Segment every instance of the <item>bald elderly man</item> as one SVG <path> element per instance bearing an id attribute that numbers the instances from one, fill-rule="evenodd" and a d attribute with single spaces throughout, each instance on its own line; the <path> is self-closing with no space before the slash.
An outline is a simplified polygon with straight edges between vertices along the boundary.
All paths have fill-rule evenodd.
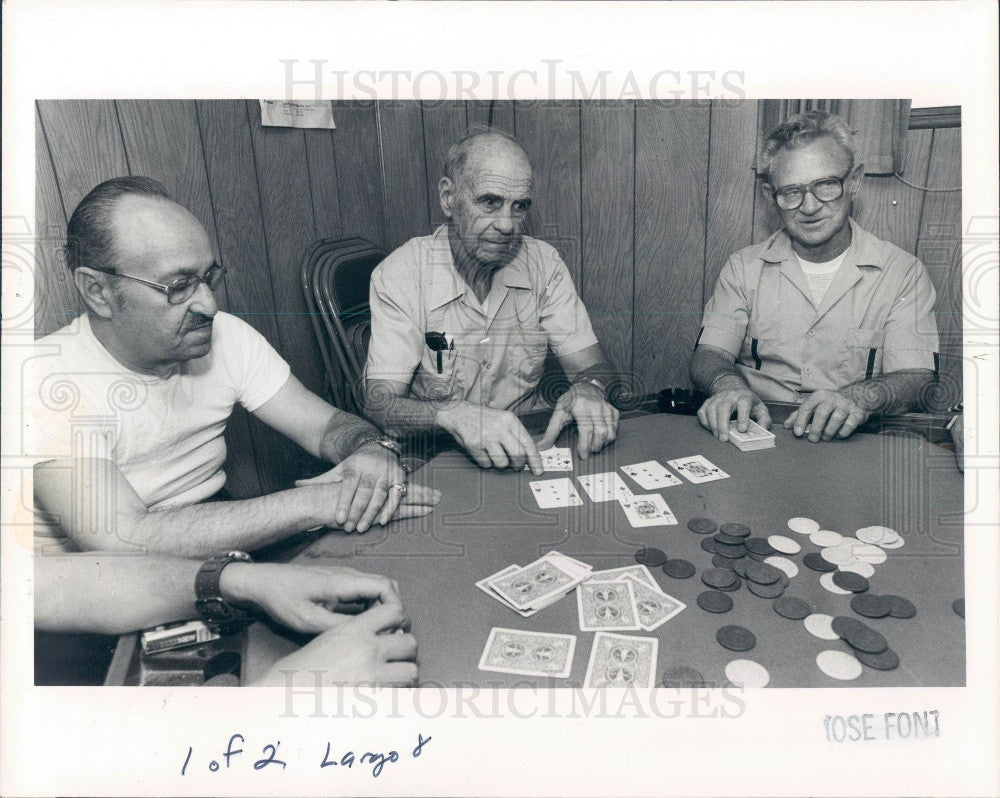
<path id="1" fill-rule="evenodd" d="M 604 355 L 564 262 L 550 244 L 522 235 L 525 218 L 532 201 L 532 168 L 524 151 L 513 138 L 495 131 L 472 132 L 451 146 L 438 188 L 441 208 L 448 221 L 429 236 L 413 238 L 389 255 L 372 274 L 370 294 L 372 333 L 366 368 L 367 413 L 377 424 L 394 433 L 438 429 L 448 432 L 482 468 L 530 468 L 535 475 L 543 472 L 539 451 L 552 446 L 564 426 L 574 420 L 578 430 L 577 454 L 584 460 L 613 442 L 620 414 L 605 398 L 613 370 Z M 536 445 L 517 416 L 546 406 L 539 390 L 546 354 L 550 346 L 572 383 L 555 405 L 546 433 Z"/>

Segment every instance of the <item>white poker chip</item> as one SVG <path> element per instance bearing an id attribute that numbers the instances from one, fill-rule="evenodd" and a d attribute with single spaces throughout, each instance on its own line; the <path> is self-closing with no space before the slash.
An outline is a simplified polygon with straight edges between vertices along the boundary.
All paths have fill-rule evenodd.
<path id="1" fill-rule="evenodd" d="M 879 544 L 881 548 L 887 550 L 891 550 L 901 548 L 905 544 L 905 540 L 901 537 L 898 537 L 896 540 L 890 543 L 882 542 L 884 543 Z"/>
<path id="2" fill-rule="evenodd" d="M 874 575 L 875 569 L 870 563 L 859 560 L 837 566 L 840 571 L 855 573 L 866 578 L 870 578 Z"/>
<path id="3" fill-rule="evenodd" d="M 761 665 L 751 660 L 739 659 L 729 662 L 725 669 L 725 674 L 730 683 L 736 687 L 749 688 L 764 688 L 769 682 L 769 672 Z"/>
<path id="4" fill-rule="evenodd" d="M 831 547 L 824 548 L 820 553 L 822 558 L 831 564 L 838 565 L 848 564 L 857 560 L 853 553 L 854 544 L 846 541 L 845 542 Z"/>
<path id="5" fill-rule="evenodd" d="M 870 544 L 857 544 L 852 547 L 851 553 L 857 559 L 875 565 L 881 564 L 886 561 L 887 557 L 886 553 L 881 547 Z"/>
<path id="6" fill-rule="evenodd" d="M 815 520 L 803 517 L 797 517 L 789 520 L 787 523 L 788 528 L 794 532 L 805 535 L 809 535 L 819 530 L 821 526 Z"/>
<path id="7" fill-rule="evenodd" d="M 809 539 L 813 544 L 823 548 L 839 545 L 845 541 L 845 537 L 835 531 L 827 530 L 818 530 L 810 535 Z"/>
<path id="8" fill-rule="evenodd" d="M 787 576 L 790 579 L 796 576 L 799 571 L 798 566 L 792 561 L 784 557 L 770 556 L 765 558 L 764 562 L 782 570 Z"/>
<path id="9" fill-rule="evenodd" d="M 783 535 L 770 535 L 767 540 L 772 547 L 783 554 L 795 554 L 801 551 L 801 546 L 795 541 Z"/>
<path id="10" fill-rule="evenodd" d="M 819 653 L 816 658 L 817 665 L 826 675 L 839 680 L 848 681 L 858 678 L 862 672 L 862 665 L 855 657 L 843 651 L 835 650 L 826 650 Z"/>
<path id="11" fill-rule="evenodd" d="M 855 537 L 862 542 L 875 545 L 892 544 L 900 537 L 896 531 L 890 528 L 882 526 L 871 526 L 858 529 L 855 533 Z"/>
<path id="12" fill-rule="evenodd" d="M 838 635 L 832 628 L 832 623 L 833 617 L 827 614 L 817 613 L 812 613 L 803 620 L 804 625 L 809 632 L 816 637 L 826 640 L 835 640 L 840 639 Z"/>
<path id="13" fill-rule="evenodd" d="M 826 572 L 820 578 L 820 583 L 825 589 L 834 594 L 839 595 L 849 595 L 853 592 L 851 591 L 843 589 L 833 583 L 833 577 L 835 572 Z"/>

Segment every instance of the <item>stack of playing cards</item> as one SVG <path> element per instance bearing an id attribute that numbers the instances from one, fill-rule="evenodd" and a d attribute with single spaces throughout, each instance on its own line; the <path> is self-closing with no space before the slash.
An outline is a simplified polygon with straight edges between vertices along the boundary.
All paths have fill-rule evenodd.
<path id="1" fill-rule="evenodd" d="M 524 617 L 529 617 L 562 598 L 582 582 L 590 578 L 593 567 L 553 550 L 527 566 L 512 565 L 476 583 L 477 587 Z"/>
<path id="2" fill-rule="evenodd" d="M 748 427 L 747 432 L 740 432 L 737 428 L 737 422 L 733 419 L 729 424 L 729 439 L 740 451 L 749 451 L 776 447 L 775 435 L 762 427 L 752 420 L 748 421 Z"/>
<path id="3" fill-rule="evenodd" d="M 641 564 L 620 568 L 594 572 L 589 579 L 577 588 L 578 616 L 581 631 L 626 631 L 639 630 L 652 631 L 685 609 L 686 605 L 661 591 L 647 568 Z"/>

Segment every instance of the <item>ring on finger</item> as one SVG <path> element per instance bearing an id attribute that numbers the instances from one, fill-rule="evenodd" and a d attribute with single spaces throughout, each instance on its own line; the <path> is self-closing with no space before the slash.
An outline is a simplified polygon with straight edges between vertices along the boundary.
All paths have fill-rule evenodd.
<path id="1" fill-rule="evenodd" d="M 407 495 L 408 489 L 408 485 L 405 483 L 396 483 L 391 486 L 391 489 L 399 491 L 401 496 Z"/>

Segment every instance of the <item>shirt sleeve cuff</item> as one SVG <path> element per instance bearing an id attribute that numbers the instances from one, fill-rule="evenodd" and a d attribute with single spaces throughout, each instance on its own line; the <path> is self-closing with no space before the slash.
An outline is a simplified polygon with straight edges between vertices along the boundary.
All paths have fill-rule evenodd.
<path id="1" fill-rule="evenodd" d="M 714 326 L 704 326 L 698 341 L 698 345 L 706 345 L 721 349 L 730 354 L 737 358 L 742 347 L 744 335 L 742 332 L 738 333 L 734 331 Z"/>
<path id="2" fill-rule="evenodd" d="M 884 374 L 896 371 L 918 369 L 935 370 L 935 353 L 928 350 L 906 349 L 904 350 L 892 350 L 884 352 L 882 368 Z"/>
<path id="3" fill-rule="evenodd" d="M 551 343 L 551 347 L 554 354 L 558 357 L 562 357 L 571 355 L 588 348 L 598 343 L 596 335 L 592 331 L 587 334 L 576 335 L 569 339 L 558 343 Z"/>
<path id="4" fill-rule="evenodd" d="M 282 359 L 281 363 L 274 368 L 273 375 L 269 381 L 263 385 L 255 387 L 252 397 L 245 397 L 242 403 L 247 412 L 253 412 L 275 396 L 278 392 L 287 382 L 291 374 L 290 365 Z"/>

